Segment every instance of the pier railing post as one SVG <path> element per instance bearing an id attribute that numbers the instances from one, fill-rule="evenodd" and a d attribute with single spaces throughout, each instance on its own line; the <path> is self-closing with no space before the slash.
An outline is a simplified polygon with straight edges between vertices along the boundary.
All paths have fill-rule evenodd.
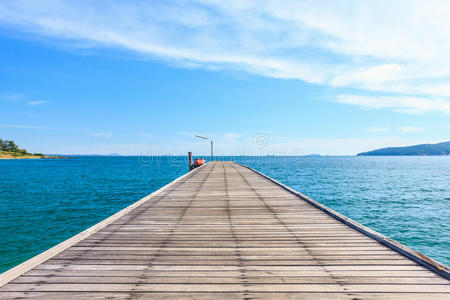
<path id="1" fill-rule="evenodd" d="M 213 161 L 213 142 L 211 139 L 211 161 Z"/>
<path id="2" fill-rule="evenodd" d="M 192 158 L 192 152 L 188 152 L 189 162 L 189 170 L 192 170 L 193 169 Z"/>

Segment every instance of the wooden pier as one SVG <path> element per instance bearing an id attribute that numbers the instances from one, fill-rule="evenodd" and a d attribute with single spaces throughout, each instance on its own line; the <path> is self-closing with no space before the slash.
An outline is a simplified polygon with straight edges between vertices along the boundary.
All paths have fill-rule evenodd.
<path id="1" fill-rule="evenodd" d="M 0 275 L 0 298 L 8 299 L 34 297 L 46 299 L 99 298 L 147 299 L 153 298 L 214 299 L 259 299 L 263 298 L 316 299 L 450 299 L 449 271 L 447 267 L 379 234 L 248 168 L 231 162 L 213 162 L 189 172 L 163 188 L 83 232 L 14 268 Z"/>

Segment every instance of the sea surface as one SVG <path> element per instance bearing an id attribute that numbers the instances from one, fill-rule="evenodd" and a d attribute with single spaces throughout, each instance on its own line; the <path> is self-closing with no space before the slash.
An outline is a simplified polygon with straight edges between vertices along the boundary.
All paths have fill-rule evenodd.
<path id="1" fill-rule="evenodd" d="M 0 273 L 30 258 L 91 226 L 163 186 L 188 171 L 186 157 L 98 157 L 93 156 L 56 160 L 0 160 Z M 238 161 L 247 165 L 299 191 L 349 217 L 448 265 L 450 260 L 450 156 L 429 157 L 286 157 L 263 156 L 259 157 L 219 157 L 215 159 Z"/>

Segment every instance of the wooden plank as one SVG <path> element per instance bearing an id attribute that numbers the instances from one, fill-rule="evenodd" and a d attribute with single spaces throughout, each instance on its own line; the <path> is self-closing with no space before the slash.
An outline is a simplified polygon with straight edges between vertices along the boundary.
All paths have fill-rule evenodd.
<path id="1" fill-rule="evenodd" d="M 333 270 L 333 276 L 338 277 L 359 277 L 363 278 L 367 277 L 390 278 L 427 278 L 437 280 L 446 280 L 440 277 L 436 277 L 432 272 L 427 273 L 420 270 L 407 270 L 403 271 L 399 270 L 374 270 L 344 271 L 339 271 Z M 147 278 L 160 276 L 167 277 L 182 277 L 189 278 L 193 276 L 204 277 L 215 277 L 219 276 L 226 277 L 239 277 L 240 279 L 241 274 L 240 270 L 229 271 L 225 270 L 211 270 L 207 271 L 203 270 L 151 270 L 146 270 Z M 258 271 L 246 270 L 247 278 L 254 277 L 267 277 L 275 280 L 293 277 L 307 278 L 322 277 L 331 277 L 322 270 L 284 270 Z M 142 270 L 69 270 L 65 269 L 58 272 L 58 276 L 105 277 L 128 277 L 141 278 Z M 55 275 L 54 270 L 34 269 L 26 273 L 23 277 L 30 276 L 44 276 L 51 279 Z"/>
<path id="2" fill-rule="evenodd" d="M 411 293 L 394 294 L 390 293 L 338 293 L 316 293 L 312 292 L 308 293 L 252 293 L 245 292 L 239 293 L 229 293 L 223 292 L 205 293 L 207 292 L 200 293 L 166 292 L 162 293 L 154 292 L 147 292 L 140 297 L 147 299 L 186 299 L 190 300 L 195 299 L 201 300 L 208 299 L 323 299 L 344 300 L 365 299 L 390 299 L 421 300 L 425 299 L 423 294 Z M 139 297 L 137 293 L 129 292 L 39 292 L 34 292 L 34 296 L 40 299 L 65 299 L 75 297 L 78 299 L 131 299 Z M 4 295 L 0 295 L 0 299 L 20 299 L 30 297 L 30 294 L 26 292 L 11 292 Z M 448 295 L 434 293 L 431 299 L 448 299 Z"/>
<path id="3" fill-rule="evenodd" d="M 131 284 L 150 283 L 193 284 L 191 283 L 204 284 L 208 283 L 217 284 L 228 284 L 232 283 L 237 284 L 242 283 L 242 279 L 239 275 L 226 277 L 221 274 L 216 274 L 207 276 L 203 275 L 198 276 L 192 275 L 186 278 L 186 274 L 181 274 L 177 276 L 169 275 L 171 276 L 158 276 L 152 273 L 151 276 L 143 278 L 136 276 L 105 276 L 79 275 L 51 277 L 47 278 L 44 276 L 21 276 L 14 283 L 41 284 L 68 283 L 84 284 L 95 283 L 115 283 L 119 284 L 126 283 Z M 439 285 L 447 285 L 448 283 L 445 279 L 434 277 L 406 277 L 384 276 L 379 277 L 373 276 L 342 276 L 331 278 L 328 276 L 289 276 L 277 277 L 265 276 L 246 277 L 246 284 L 286 284 L 291 283 L 304 284 L 308 283 L 319 284 L 335 284 L 337 279 L 342 284 L 383 284 L 426 285 L 430 284 Z"/>
<path id="4" fill-rule="evenodd" d="M 144 283 L 175 283 L 179 284 L 186 283 L 195 283 L 199 284 L 212 283 L 216 284 L 227 283 L 242 283 L 242 278 L 237 274 L 234 276 L 225 276 L 216 274 L 212 275 L 197 275 L 192 274 L 188 277 L 184 274 L 179 274 L 177 277 L 172 274 L 168 275 L 157 275 L 153 273 L 149 276 L 144 278 L 136 276 L 110 276 L 106 275 L 98 276 L 93 276 L 88 273 L 88 275 L 70 275 L 54 277 L 36 276 L 22 276 L 17 279 L 15 283 L 41 284 L 68 283 L 86 284 L 91 283 L 128 283 L 133 284 Z M 388 276 L 384 277 L 368 276 L 342 276 L 331 278 L 328 276 L 290 276 L 276 277 L 275 276 L 262 276 L 246 277 L 246 283 L 251 284 L 259 284 L 263 283 L 268 284 L 272 283 L 276 284 L 291 283 L 304 284 L 309 283 L 322 284 L 327 284 L 336 283 L 337 279 L 340 283 L 349 284 L 415 284 L 419 285 L 436 284 L 448 285 L 448 283 L 444 278 L 430 277 L 404 277 Z"/>
<path id="5" fill-rule="evenodd" d="M 25 291 L 29 290 L 49 292 L 68 291 L 91 292 L 93 291 L 102 292 L 118 291 L 123 292 L 128 292 L 132 291 L 137 292 L 141 291 L 160 292 L 182 292 L 186 293 L 193 292 L 241 292 L 245 290 L 249 292 L 335 292 L 352 292 L 356 293 L 361 292 L 420 293 L 424 293 L 432 295 L 434 293 L 450 293 L 450 286 L 446 285 L 426 284 L 428 285 L 406 284 L 402 285 L 398 284 L 339 284 L 335 283 L 331 284 L 313 284 L 309 283 L 301 284 L 244 284 L 243 282 L 235 284 L 204 284 L 192 283 L 170 284 L 166 283 L 148 284 L 143 283 L 135 284 L 101 283 L 97 284 L 89 283 L 80 284 L 74 283 L 34 284 L 10 284 L 3 287 L 2 291 Z"/>

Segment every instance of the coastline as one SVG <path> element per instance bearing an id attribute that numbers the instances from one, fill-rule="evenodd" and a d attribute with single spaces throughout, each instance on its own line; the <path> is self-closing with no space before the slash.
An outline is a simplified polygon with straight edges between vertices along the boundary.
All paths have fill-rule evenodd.
<path id="1" fill-rule="evenodd" d="M 0 152 L 0 160 L 17 159 L 65 159 L 69 157 L 58 156 L 54 156 L 38 155 L 16 155 L 3 152 Z"/>

